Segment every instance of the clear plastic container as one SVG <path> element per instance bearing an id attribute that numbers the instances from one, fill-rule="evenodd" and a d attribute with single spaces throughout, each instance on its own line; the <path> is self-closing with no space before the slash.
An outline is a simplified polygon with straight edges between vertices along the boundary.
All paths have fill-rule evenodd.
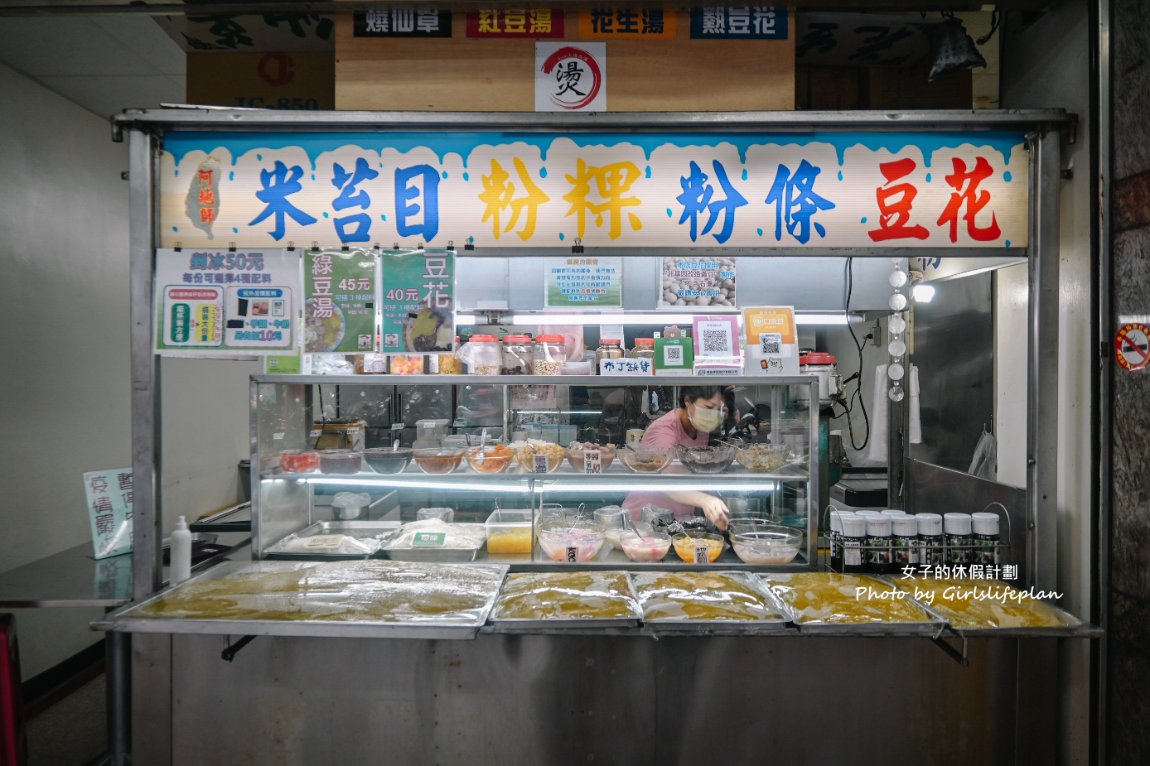
<path id="1" fill-rule="evenodd" d="M 534 543 L 532 524 L 533 511 L 529 509 L 497 509 L 486 519 L 485 526 L 487 551 L 489 555 L 511 555 L 530 554 Z"/>
<path id="2" fill-rule="evenodd" d="M 634 347 L 627 351 L 627 358 L 644 358 L 653 360 L 655 355 L 654 348 L 654 338 L 636 338 Z"/>
<path id="3" fill-rule="evenodd" d="M 536 375 L 562 375 L 562 366 L 566 359 L 566 355 L 564 347 L 564 339 L 562 335 L 545 335 L 537 336 L 532 356 L 532 373 Z"/>
<path id="4" fill-rule="evenodd" d="M 457 352 L 458 356 L 468 368 L 468 374 L 477 375 L 500 375 L 502 368 L 502 350 L 495 335 L 473 335 L 468 342 L 460 347 Z"/>
<path id="5" fill-rule="evenodd" d="M 319 451 L 320 471 L 325 474 L 355 474 L 360 471 L 363 461 L 363 452 L 356 450 L 331 449 Z"/>
<path id="6" fill-rule="evenodd" d="M 532 373 L 534 345 L 529 335 L 509 335 L 503 338 L 501 375 L 527 375 Z"/>
<path id="7" fill-rule="evenodd" d="M 600 363 L 605 360 L 619 359 L 624 358 L 624 353 L 621 340 L 617 339 L 605 338 L 600 341 L 600 345 L 595 352 L 593 374 L 598 374 L 600 369 Z"/>

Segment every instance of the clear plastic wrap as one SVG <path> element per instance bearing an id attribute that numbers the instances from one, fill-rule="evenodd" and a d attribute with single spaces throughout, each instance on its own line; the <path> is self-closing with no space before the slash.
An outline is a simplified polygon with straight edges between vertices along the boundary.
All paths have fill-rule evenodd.
<path id="1" fill-rule="evenodd" d="M 252 562 L 220 576 L 194 579 L 132 610 L 127 616 L 189 620 L 319 621 L 357 623 L 482 624 L 506 571 L 503 567 L 399 562 L 370 560 L 364 561 L 310 563 Z"/>
<path id="2" fill-rule="evenodd" d="M 917 599 L 926 603 L 955 629 L 1054 628 L 1076 627 L 1082 623 L 1077 618 L 1036 598 L 1032 592 L 1020 590 L 999 580 L 913 578 L 894 580 L 898 587 L 910 593 Z"/>
<path id="3" fill-rule="evenodd" d="M 800 572 L 796 573 L 768 573 L 760 576 L 777 598 L 792 610 L 795 622 L 799 625 L 839 625 L 915 623 L 936 622 L 936 618 L 888 582 L 863 575 L 842 574 L 827 572 Z"/>
<path id="4" fill-rule="evenodd" d="M 625 572 L 596 572 L 586 571 L 566 573 L 523 572 L 508 575 L 492 613 L 492 620 L 536 620 L 549 619 L 610 620 L 639 620 L 641 612 Z"/>
<path id="5" fill-rule="evenodd" d="M 786 621 L 786 616 L 755 584 L 748 575 L 741 573 L 697 572 L 652 572 L 648 573 L 632 573 L 631 580 L 647 622 L 742 621 Z"/>

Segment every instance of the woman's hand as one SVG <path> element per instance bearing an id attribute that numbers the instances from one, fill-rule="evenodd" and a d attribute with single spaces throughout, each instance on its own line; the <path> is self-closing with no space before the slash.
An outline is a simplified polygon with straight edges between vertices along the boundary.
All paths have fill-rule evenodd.
<path id="1" fill-rule="evenodd" d="M 708 520 L 720 530 L 726 530 L 728 525 L 729 510 L 725 503 L 718 497 L 703 493 L 699 506 Z"/>

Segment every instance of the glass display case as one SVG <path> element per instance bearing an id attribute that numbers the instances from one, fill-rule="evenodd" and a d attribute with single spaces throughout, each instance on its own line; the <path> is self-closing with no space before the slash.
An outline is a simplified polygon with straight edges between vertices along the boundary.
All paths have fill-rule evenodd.
<path id="1" fill-rule="evenodd" d="M 780 377 L 468 376 L 268 376 L 254 376 L 251 384 L 253 555 L 261 559 L 332 559 L 369 557 L 431 561 L 485 561 L 511 565 L 511 569 L 588 568 L 681 568 L 687 565 L 730 569 L 813 568 L 817 563 L 820 449 L 820 415 L 806 406 L 817 394 L 817 379 L 806 376 Z M 641 443 L 645 428 L 672 409 L 682 389 L 714 385 L 728 402 L 725 420 L 705 448 L 648 449 Z M 722 500 L 731 521 L 728 530 L 716 529 L 697 506 L 709 498 Z"/>

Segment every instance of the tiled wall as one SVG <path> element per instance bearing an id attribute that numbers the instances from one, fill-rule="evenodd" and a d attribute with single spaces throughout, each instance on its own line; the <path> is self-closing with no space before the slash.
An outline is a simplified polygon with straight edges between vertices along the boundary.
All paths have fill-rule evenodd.
<path id="1" fill-rule="evenodd" d="M 1118 367 L 1110 356 L 1113 366 L 1113 453 L 1110 564 L 1110 621 L 1108 661 L 1109 761 L 1114 764 L 1144 764 L 1150 762 L 1150 701 L 1145 685 L 1150 678 L 1150 369 L 1130 373 Z M 1112 0 L 1112 50 L 1113 111 L 1112 172 L 1112 313 L 1112 331 L 1131 319 L 1145 323 L 1150 313 L 1150 123 L 1145 119 L 1150 98 L 1150 0 Z"/>

